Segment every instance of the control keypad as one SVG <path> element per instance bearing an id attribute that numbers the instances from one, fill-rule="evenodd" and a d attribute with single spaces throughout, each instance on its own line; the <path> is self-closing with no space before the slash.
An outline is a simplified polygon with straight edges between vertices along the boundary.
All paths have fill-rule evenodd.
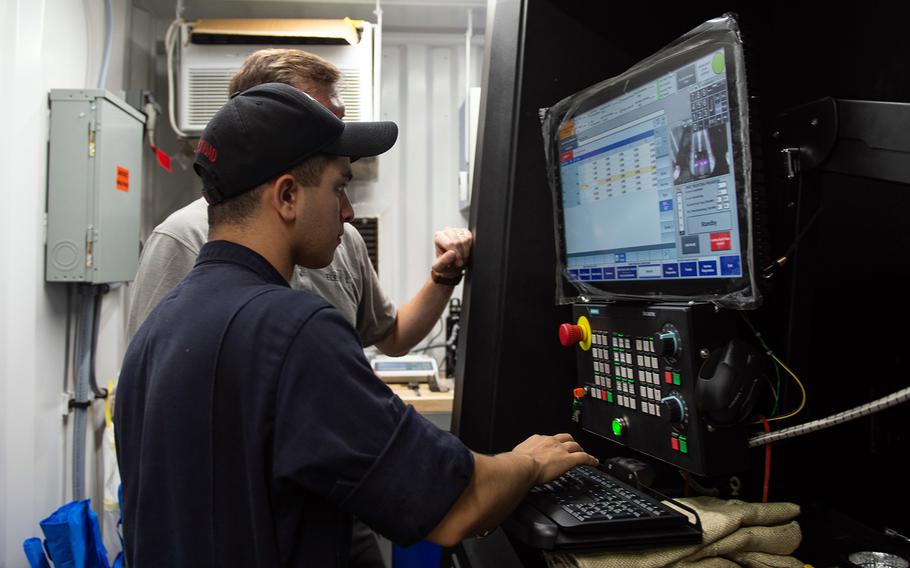
<path id="1" fill-rule="evenodd" d="M 593 377 L 588 389 L 588 396 L 607 402 L 616 404 L 633 411 L 645 413 L 656 417 L 660 417 L 660 408 L 662 377 L 666 370 L 661 367 L 659 357 L 655 349 L 654 337 L 650 336 L 637 337 L 619 332 L 611 332 L 607 330 L 592 330 L 592 349 Z"/>

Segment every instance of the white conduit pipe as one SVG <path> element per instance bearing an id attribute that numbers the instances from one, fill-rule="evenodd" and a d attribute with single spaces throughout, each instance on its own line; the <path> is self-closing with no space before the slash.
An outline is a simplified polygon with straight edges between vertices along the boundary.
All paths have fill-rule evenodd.
<path id="1" fill-rule="evenodd" d="M 98 80 L 97 88 L 104 89 L 106 85 L 112 46 L 113 25 L 112 0 L 105 0 L 105 44 L 103 52 L 102 62 Z"/>
<path id="2" fill-rule="evenodd" d="M 750 438 L 748 447 L 755 447 L 821 430 L 859 418 L 870 415 L 885 409 L 910 400 L 910 386 L 884 397 L 858 407 L 821 419 L 774 432 L 761 434 Z"/>

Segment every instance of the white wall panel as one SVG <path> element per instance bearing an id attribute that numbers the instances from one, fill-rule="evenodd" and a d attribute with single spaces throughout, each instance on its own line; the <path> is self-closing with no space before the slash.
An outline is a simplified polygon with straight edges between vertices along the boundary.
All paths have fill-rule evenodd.
<path id="1" fill-rule="evenodd" d="M 352 192 L 357 215 L 378 215 L 380 219 L 380 280 L 384 289 L 399 305 L 411 299 L 427 279 L 434 256 L 433 234 L 447 226 L 465 227 L 467 222 L 458 207 L 458 172 L 460 168 L 460 109 L 465 97 L 465 47 L 463 34 L 386 33 L 383 38 L 381 119 L 397 121 L 400 129 L 399 141 L 394 149 L 379 159 L 379 180 L 374 183 L 355 183 Z M 472 51 L 471 86 L 479 86 L 483 47 L 475 44 Z"/>
<path id="2" fill-rule="evenodd" d="M 403 184 L 398 182 L 402 178 L 403 146 L 401 142 L 404 136 L 402 125 L 403 119 L 403 110 L 401 106 L 402 93 L 406 88 L 406 82 L 403 76 L 387 73 L 388 66 L 394 64 L 397 69 L 402 55 L 401 47 L 384 47 L 382 55 L 383 80 L 381 86 L 381 119 L 396 122 L 400 127 L 398 143 L 388 152 L 381 157 L 379 163 L 379 183 L 370 184 L 373 191 L 356 205 L 356 209 L 362 214 L 380 216 L 380 228 L 379 239 L 380 279 L 387 294 L 396 300 L 401 295 L 396 288 L 397 279 L 391 276 L 403 272 L 405 263 L 398 250 L 398 243 L 402 242 L 405 234 L 401 204 L 404 200 Z"/>
<path id="3" fill-rule="evenodd" d="M 429 152 L 430 176 L 428 183 L 430 206 L 427 212 L 431 223 L 430 230 L 464 223 L 458 218 L 457 197 L 457 178 L 460 142 L 458 120 L 458 106 L 456 102 L 462 98 L 454 89 L 457 83 L 456 66 L 452 63 L 458 56 L 451 47 L 434 47 L 432 51 L 430 70 L 432 74 L 431 101 L 429 112 L 429 122 L 433 143 L 428 145 Z M 436 254 L 432 248 L 428 251 L 431 259 Z"/>
<path id="4" fill-rule="evenodd" d="M 25 538 L 41 534 L 37 522 L 69 499 L 68 470 L 68 430 L 60 412 L 63 386 L 66 310 L 66 288 L 60 284 L 44 284 L 44 223 L 46 184 L 48 117 L 47 93 L 50 88 L 95 87 L 103 43 L 97 36 L 103 32 L 103 3 L 99 0 L 0 0 L 0 110 L 3 114 L 4 136 L 0 137 L 0 169 L 3 173 L 2 193 L 4 206 L 0 210 L 0 265 L 4 266 L 0 286 L 0 568 L 26 566 L 21 544 Z M 119 92 L 126 33 L 121 29 L 116 38 L 110 64 L 108 89 Z M 105 305 L 105 321 L 122 319 L 122 306 L 113 298 Z M 128 11 L 127 0 L 114 0 L 114 19 L 122 24 Z M 120 329 L 113 329 L 113 338 L 102 328 L 99 345 L 116 344 Z M 117 353 L 112 353 L 104 361 L 120 363 Z M 99 373 L 109 374 L 113 365 L 108 363 Z M 91 431 L 87 437 L 90 448 L 94 445 Z"/>
<path id="5" fill-rule="evenodd" d="M 424 280 L 411 278 L 409 273 L 425 265 L 431 253 L 426 238 L 426 223 L 422 222 L 428 217 L 432 188 L 430 177 L 431 146 L 435 140 L 430 138 L 429 115 L 431 106 L 429 98 L 429 49 L 424 45 L 408 45 L 404 51 L 404 58 L 399 69 L 406 79 L 406 99 L 402 101 L 404 114 L 401 126 L 404 133 L 401 144 L 405 160 L 403 164 L 402 191 L 399 195 L 399 207 L 403 214 L 402 222 L 403 234 L 396 250 L 403 260 L 404 269 L 395 274 L 397 288 L 405 293 L 401 299 L 413 297 Z"/>

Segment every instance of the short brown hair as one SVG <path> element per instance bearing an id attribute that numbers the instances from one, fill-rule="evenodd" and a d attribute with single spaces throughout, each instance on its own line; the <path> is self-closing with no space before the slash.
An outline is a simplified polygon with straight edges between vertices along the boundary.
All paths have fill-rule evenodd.
<path id="1" fill-rule="evenodd" d="M 331 157 L 325 154 L 315 154 L 293 168 L 290 172 L 299 184 L 307 187 L 311 187 L 319 185 L 325 168 Z"/>
<path id="2" fill-rule="evenodd" d="M 213 205 L 209 205 L 207 209 L 209 228 L 210 233 L 216 227 L 224 225 L 242 225 L 256 211 L 259 202 L 267 184 L 262 184 L 254 188 L 234 196 L 227 198 L 219 203 Z"/>
<path id="3" fill-rule="evenodd" d="M 207 211 L 210 230 L 215 227 L 226 224 L 241 225 L 254 214 L 257 208 L 263 192 L 271 180 L 252 189 L 226 199 L 220 203 L 213 205 L 209 205 Z M 288 172 L 294 177 L 297 182 L 306 187 L 318 186 L 326 166 L 330 160 L 330 156 L 323 154 L 316 154 L 309 157 Z"/>
<path id="4" fill-rule="evenodd" d="M 257 51 L 248 56 L 237 73 L 233 77 L 229 86 L 229 95 L 260 84 L 271 82 L 284 83 L 296 87 L 303 83 L 309 86 L 324 86 L 335 85 L 341 77 L 341 72 L 336 66 L 318 56 L 301 50 L 282 48 L 272 48 Z"/>

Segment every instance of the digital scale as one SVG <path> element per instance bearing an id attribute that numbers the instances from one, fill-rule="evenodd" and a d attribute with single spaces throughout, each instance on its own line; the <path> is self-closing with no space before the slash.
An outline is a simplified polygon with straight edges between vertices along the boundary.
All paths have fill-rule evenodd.
<path id="1" fill-rule="evenodd" d="M 374 373 L 386 383 L 399 383 L 422 382 L 436 383 L 438 378 L 438 368 L 436 360 L 426 355 L 407 355 L 399 357 L 377 356 L 370 361 Z"/>

